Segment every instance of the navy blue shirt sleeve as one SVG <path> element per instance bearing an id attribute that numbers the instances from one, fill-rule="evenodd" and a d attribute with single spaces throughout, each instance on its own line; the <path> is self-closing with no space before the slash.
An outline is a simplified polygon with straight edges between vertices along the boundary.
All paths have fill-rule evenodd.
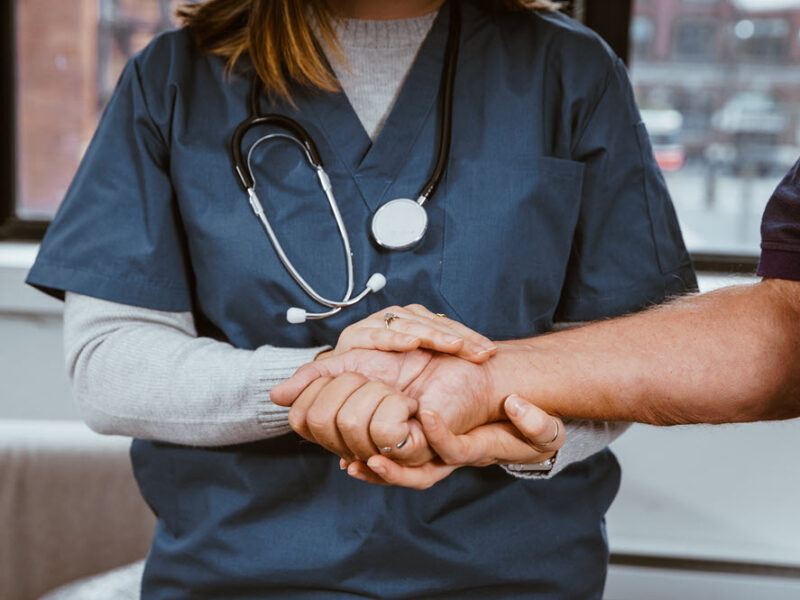
<path id="1" fill-rule="evenodd" d="M 620 315 L 696 289 L 696 280 L 689 255 L 684 245 L 674 209 L 664 181 L 654 157 L 645 127 L 641 120 L 626 69 L 616 57 L 612 57 L 603 88 L 572 148 L 572 158 L 585 164 L 581 206 L 565 283 L 556 315 L 556 320 L 581 321 Z"/>
<path id="2" fill-rule="evenodd" d="M 762 252 L 757 274 L 763 277 L 800 281 L 800 159 L 778 185 L 768 203 L 762 219 L 761 232 L 762 240 L 761 244 Z"/>
<path id="3" fill-rule="evenodd" d="M 108 300 L 162 310 L 185 311 L 191 309 L 190 276 L 183 234 L 169 174 L 169 150 L 163 127 L 157 126 L 151 115 L 143 89 L 139 67 L 134 59 L 128 63 L 63 202 L 44 239 L 37 259 L 27 278 L 28 283 L 62 300 L 67 290 Z"/>

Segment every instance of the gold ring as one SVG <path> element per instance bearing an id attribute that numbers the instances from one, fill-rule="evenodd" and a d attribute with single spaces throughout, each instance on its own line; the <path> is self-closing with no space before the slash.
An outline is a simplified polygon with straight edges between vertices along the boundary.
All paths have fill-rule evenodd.
<path id="1" fill-rule="evenodd" d="M 392 321 L 400 318 L 399 316 L 391 312 L 385 312 L 384 317 L 385 326 L 388 330 Z"/>
<path id="2" fill-rule="evenodd" d="M 556 431 L 554 436 L 552 439 L 545 443 L 539 444 L 539 446 L 544 447 L 548 446 L 554 443 L 558 438 L 560 434 L 560 426 L 558 420 L 554 419 L 552 419 L 554 423 L 556 426 Z"/>
<path id="3" fill-rule="evenodd" d="M 434 320 L 437 318 L 441 317 L 446 318 L 446 315 L 442 313 L 437 313 L 430 319 Z"/>

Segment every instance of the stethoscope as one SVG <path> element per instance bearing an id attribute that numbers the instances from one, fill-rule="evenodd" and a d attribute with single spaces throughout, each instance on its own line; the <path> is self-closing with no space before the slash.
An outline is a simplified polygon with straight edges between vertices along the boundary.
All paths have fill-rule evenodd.
<path id="1" fill-rule="evenodd" d="M 323 319 L 338 313 L 344 308 L 357 304 L 369 294 L 380 291 L 386 285 L 386 278 L 380 273 L 373 273 L 360 293 L 353 298 L 353 257 L 350 240 L 319 153 L 310 135 L 293 119 L 277 114 L 259 115 L 259 101 L 263 90 L 260 78 L 255 75 L 250 96 L 250 116 L 237 127 L 232 138 L 232 155 L 237 175 L 247 194 L 251 208 L 261 223 L 283 266 L 303 291 L 316 302 L 331 309 L 323 312 L 311 312 L 299 307 L 290 307 L 285 315 L 289 323 L 298 324 L 310 319 Z M 254 150 L 262 143 L 275 139 L 285 140 L 297 145 L 305 156 L 308 163 L 315 171 L 321 187 L 327 199 L 341 238 L 346 258 L 347 288 L 341 300 L 331 300 L 319 294 L 300 274 L 286 254 L 273 229 L 258 197 L 251 163 Z M 439 127 L 439 151 L 432 173 L 415 200 L 408 198 L 396 198 L 385 203 L 374 213 L 370 226 L 372 237 L 379 246 L 388 250 L 401 251 L 413 248 L 422 240 L 428 225 L 428 217 L 424 205 L 434 194 L 442 178 L 449 156 L 452 121 L 453 88 L 457 63 L 460 32 L 460 8 L 458 0 L 452 0 L 445 60 L 442 71 L 441 120 Z M 272 126 L 284 130 L 263 135 L 252 144 L 243 159 L 242 142 L 246 133 L 255 126 Z"/>

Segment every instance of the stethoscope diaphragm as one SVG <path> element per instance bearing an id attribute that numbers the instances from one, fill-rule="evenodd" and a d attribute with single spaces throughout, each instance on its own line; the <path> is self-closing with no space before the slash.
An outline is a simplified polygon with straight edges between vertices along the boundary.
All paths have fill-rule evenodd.
<path id="1" fill-rule="evenodd" d="M 406 198 L 398 198 L 383 204 L 375 213 L 371 222 L 371 233 L 376 243 L 385 249 L 399 251 L 411 249 L 419 243 L 424 236 L 428 223 L 428 217 L 425 209 L 419 202 Z"/>

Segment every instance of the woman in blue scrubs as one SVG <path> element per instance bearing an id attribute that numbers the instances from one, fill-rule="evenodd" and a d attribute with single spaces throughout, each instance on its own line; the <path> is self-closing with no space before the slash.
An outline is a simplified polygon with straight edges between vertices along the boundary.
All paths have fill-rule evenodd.
<path id="1" fill-rule="evenodd" d="M 429 174 L 439 148 L 440 82 L 455 1 L 391 3 L 210 0 L 186 28 L 160 36 L 129 63 L 27 281 L 60 298 L 65 292 L 155 311 L 191 313 L 199 335 L 246 351 L 264 348 L 313 349 L 336 345 L 344 327 L 393 305 L 419 304 L 449 316 L 492 340 L 521 339 L 549 331 L 555 321 L 587 321 L 632 311 L 694 288 L 694 276 L 622 64 L 593 33 L 553 10 L 527 10 L 520 1 L 463 0 L 454 93 L 452 143 L 442 182 L 426 206 L 429 222 L 424 239 L 410 251 L 391 252 L 376 245 L 367 231 L 370 218 L 388 199 L 414 195 Z M 497 468 L 461 468 L 426 492 L 363 483 L 341 473 L 337 456 L 292 434 L 206 448 L 156 434 L 133 442 L 132 459 L 141 491 L 159 518 L 141 589 L 144 599 L 223 598 L 234 600 L 273 598 L 600 598 L 608 555 L 603 518 L 619 484 L 619 467 L 608 449 L 574 464 L 547 482 L 516 478 Z M 286 307 L 303 305 L 306 298 L 273 252 L 233 172 L 228 148 L 235 129 L 249 114 L 248 97 L 254 77 L 263 78 L 267 93 L 258 99 L 259 110 L 291 117 L 312 136 L 331 180 L 350 239 L 359 286 L 375 271 L 386 274 L 388 288 L 329 318 L 297 325 L 286 323 Z M 297 69 L 292 53 L 317 46 L 297 33 L 313 12 L 323 47 L 331 47 L 325 11 L 342 12 L 368 4 L 394 10 L 438 10 L 378 136 L 372 141 L 345 95 L 327 80 Z M 304 155 L 275 145 L 257 157 L 256 174 L 270 221 L 296 266 L 324 296 L 340 298 L 346 263 L 338 234 Z"/>

